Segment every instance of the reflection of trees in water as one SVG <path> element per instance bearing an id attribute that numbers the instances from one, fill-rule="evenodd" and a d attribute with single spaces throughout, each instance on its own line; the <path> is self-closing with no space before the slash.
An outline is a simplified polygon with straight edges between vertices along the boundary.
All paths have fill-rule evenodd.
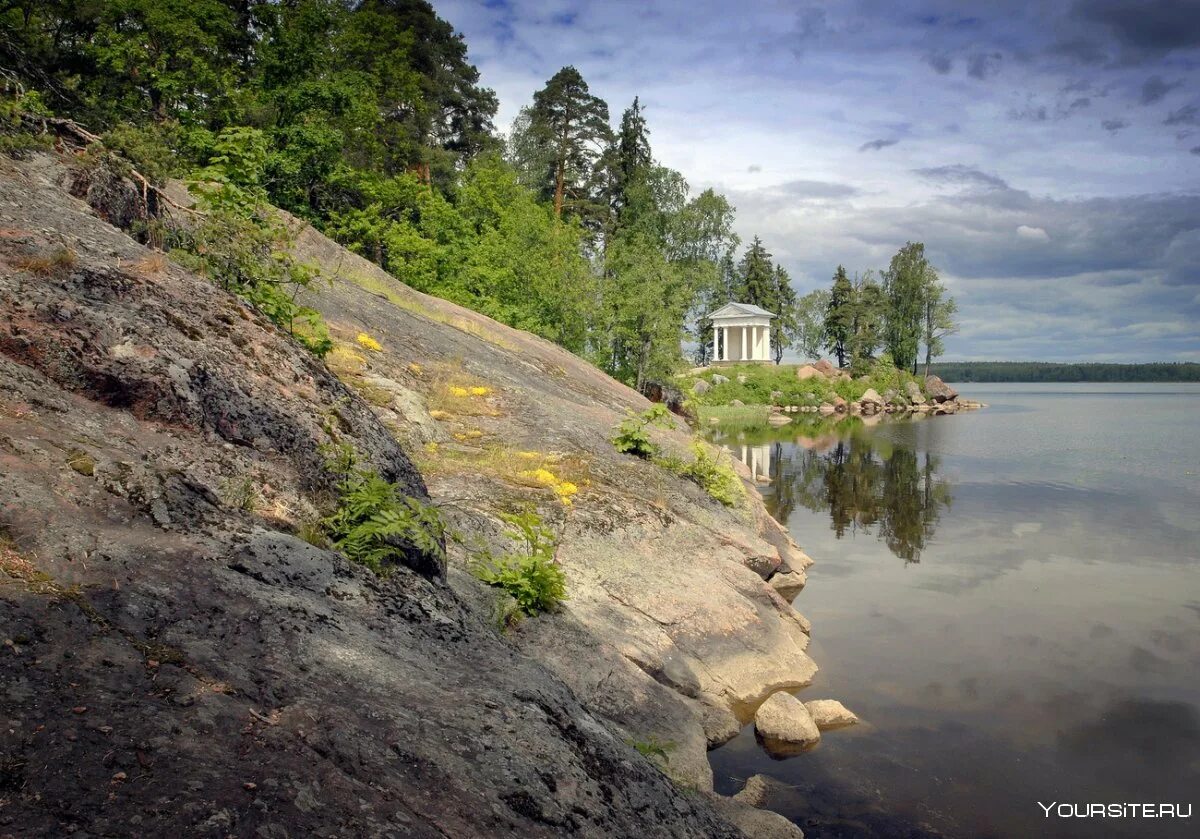
<path id="1" fill-rule="evenodd" d="M 913 448 L 884 446 L 873 447 L 869 438 L 856 437 L 837 441 L 828 450 L 820 451 L 776 443 L 772 453 L 773 483 L 772 511 L 778 520 L 786 521 L 798 504 L 815 512 L 829 510 L 832 529 L 840 539 L 849 530 L 877 528 L 876 532 L 894 554 L 908 562 L 918 562 L 934 531 L 942 509 L 952 502 L 948 484 L 936 476 L 941 462 L 926 451 L 921 457 Z"/>

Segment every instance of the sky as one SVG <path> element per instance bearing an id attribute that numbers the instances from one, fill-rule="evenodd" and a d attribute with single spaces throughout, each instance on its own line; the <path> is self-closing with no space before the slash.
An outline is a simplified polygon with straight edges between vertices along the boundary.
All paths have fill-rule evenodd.
<path id="1" fill-rule="evenodd" d="M 737 207 L 736 230 L 745 242 L 756 234 L 791 274 L 798 293 L 828 286 L 835 267 L 879 271 L 906 241 L 921 241 L 959 305 L 961 330 L 947 341 L 947 359 L 1200 361 L 1200 0 L 1063 0 L 1059 2 L 847 0 L 843 2 L 554 0 L 434 0 L 435 8 L 464 35 L 483 84 L 496 90 L 501 103 L 496 125 L 501 130 L 560 67 L 573 64 L 608 105 L 614 126 L 636 94 L 646 108 L 655 158 L 684 174 L 695 193 L 712 186 Z"/>

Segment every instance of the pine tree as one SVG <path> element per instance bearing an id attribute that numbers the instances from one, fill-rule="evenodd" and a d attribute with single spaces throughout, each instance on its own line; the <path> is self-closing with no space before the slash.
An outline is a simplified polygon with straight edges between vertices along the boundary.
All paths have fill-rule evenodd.
<path id="1" fill-rule="evenodd" d="M 607 103 L 590 93 L 587 83 L 575 68 L 569 66 L 561 69 L 535 94 L 529 116 L 529 127 L 533 147 L 540 149 L 551 165 L 541 189 L 552 201 L 556 216 L 571 213 L 580 216 L 591 216 L 597 213 L 597 163 L 612 137 Z"/>
<path id="2" fill-rule="evenodd" d="M 943 338 L 956 332 L 958 327 L 954 319 L 957 312 L 957 304 L 953 297 L 949 297 L 935 270 L 930 267 L 926 277 L 923 322 L 923 339 L 926 347 L 925 360 L 925 377 L 929 376 L 932 360 L 944 351 Z"/>

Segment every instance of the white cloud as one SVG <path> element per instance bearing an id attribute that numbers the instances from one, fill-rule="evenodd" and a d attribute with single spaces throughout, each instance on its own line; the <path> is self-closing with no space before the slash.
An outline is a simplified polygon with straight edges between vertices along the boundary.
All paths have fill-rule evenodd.
<path id="1" fill-rule="evenodd" d="M 1016 229 L 1017 235 L 1022 238 L 1035 241 L 1044 242 L 1048 242 L 1050 238 L 1045 229 L 1021 224 Z"/>

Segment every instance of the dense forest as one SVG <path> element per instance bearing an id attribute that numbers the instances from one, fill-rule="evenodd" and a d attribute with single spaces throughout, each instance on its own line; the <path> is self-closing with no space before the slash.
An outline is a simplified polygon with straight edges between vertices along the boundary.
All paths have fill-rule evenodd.
<path id="1" fill-rule="evenodd" d="M 495 130 L 496 95 L 481 84 L 462 37 L 423 0 L 115 0 L 0 3 L 0 68 L 5 94 L 0 113 L 0 149 L 16 154 L 39 141 L 27 133 L 65 118 L 98 139 L 82 163 L 109 166 L 118 157 L 151 185 L 181 177 L 198 197 L 201 224 L 167 226 L 148 218 L 134 232 L 257 306 L 317 353 L 329 349 L 323 323 L 296 292 L 321 277 L 287 258 L 287 229 L 271 206 L 297 215 L 410 285 L 553 340 L 635 387 L 685 366 L 684 347 L 694 347 L 694 363 L 707 362 L 709 324 L 703 314 L 733 298 L 777 312 L 771 343 L 776 362 L 792 347 L 811 357 L 828 348 L 844 364 L 865 365 L 886 353 L 897 365 L 915 371 L 924 344 L 924 363 L 941 352 L 941 338 L 953 330 L 953 308 L 919 244 L 907 243 L 877 281 L 870 271 L 852 281 L 840 266 L 831 289 L 797 299 L 789 277 L 757 236 L 744 250 L 733 229 L 734 207 L 714 190 L 693 191 L 683 176 L 655 159 L 647 111 L 636 97 L 613 124 L 609 107 L 573 66 L 557 71 L 521 110 L 507 137 Z"/>
<path id="2" fill-rule="evenodd" d="M 958 382 L 1200 382 L 1200 363 L 1151 363 L 1129 364 L 1101 363 L 1006 362 L 945 362 L 932 364 L 932 372 L 947 381 Z"/>

